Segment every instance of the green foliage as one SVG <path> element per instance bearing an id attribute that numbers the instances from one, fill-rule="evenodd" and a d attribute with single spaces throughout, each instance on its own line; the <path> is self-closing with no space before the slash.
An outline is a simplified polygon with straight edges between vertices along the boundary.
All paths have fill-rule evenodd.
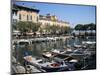
<path id="1" fill-rule="evenodd" d="M 69 32 L 70 31 L 70 27 L 65 26 L 61 26 L 61 27 L 57 25 L 45 25 L 45 27 L 44 28 L 40 28 L 40 31 L 39 29 L 40 33 L 53 34 L 65 34 Z"/>
<path id="2" fill-rule="evenodd" d="M 83 24 L 77 24 L 74 29 L 77 30 L 96 30 L 96 25 L 92 23 L 88 24 L 81 25 Z"/>
<path id="3" fill-rule="evenodd" d="M 75 26 L 75 30 L 82 30 L 83 29 L 83 25 L 81 24 L 79 24 Z"/>
<path id="4" fill-rule="evenodd" d="M 40 26 L 40 24 L 39 23 L 27 22 L 29 21 L 26 22 L 20 21 L 18 22 L 16 28 L 17 26 L 17 30 L 20 30 L 22 32 L 29 32 L 33 31 L 34 32 L 38 31 L 38 29 Z"/>
<path id="5" fill-rule="evenodd" d="M 22 32 L 26 32 L 27 30 L 27 23 L 25 22 L 20 21 L 21 22 L 18 22 L 16 27 L 18 27 L 16 28 Z"/>
<path id="6" fill-rule="evenodd" d="M 33 33 L 34 32 L 38 31 L 38 30 L 40 26 L 40 24 L 38 23 L 33 23 L 32 28 Z"/>
<path id="7" fill-rule="evenodd" d="M 92 23 L 88 24 L 88 30 L 96 30 L 96 25 Z"/>
<path id="8" fill-rule="evenodd" d="M 42 34 L 44 33 L 47 34 L 66 34 L 70 32 L 71 28 L 66 26 L 50 25 L 49 24 L 44 26 L 43 28 L 40 23 L 35 23 L 27 21 L 20 21 L 16 23 L 16 26 L 13 26 L 13 28 L 22 32 L 23 33 L 30 32 L 34 32 L 34 33 L 38 31 Z M 40 26 L 41 26 L 41 27 L 40 28 Z"/>

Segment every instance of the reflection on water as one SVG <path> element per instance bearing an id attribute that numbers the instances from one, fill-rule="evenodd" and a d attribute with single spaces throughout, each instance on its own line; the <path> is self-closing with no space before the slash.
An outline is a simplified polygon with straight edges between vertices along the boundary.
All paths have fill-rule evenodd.
<path id="1" fill-rule="evenodd" d="M 62 49 L 65 45 L 66 47 L 65 41 L 61 40 L 57 41 L 43 42 L 35 43 L 30 45 L 32 49 L 32 55 L 35 56 L 41 56 L 42 52 L 45 51 L 52 50 L 53 48 L 56 49 L 54 48 L 58 49 Z M 23 47 L 18 45 L 17 44 L 16 51 L 17 55 L 16 53 L 17 58 L 19 58 L 23 57 L 23 54 L 26 49 L 23 45 Z"/>
<path id="2" fill-rule="evenodd" d="M 83 41 L 87 39 L 72 38 L 69 39 L 63 40 L 54 41 L 44 42 L 42 42 L 34 43 L 30 45 L 31 49 L 32 49 L 31 52 L 33 56 L 36 56 L 41 57 L 42 52 L 45 51 L 51 50 L 54 49 L 61 49 L 68 46 L 69 45 L 73 46 L 75 44 L 81 44 L 82 42 Z M 22 57 L 24 57 L 24 55 L 23 55 L 26 50 L 25 46 L 21 47 L 23 46 L 16 45 L 15 54 L 14 55 L 17 59 L 17 61 L 22 62 Z M 88 40 L 89 40 L 89 39 L 88 38 Z"/>

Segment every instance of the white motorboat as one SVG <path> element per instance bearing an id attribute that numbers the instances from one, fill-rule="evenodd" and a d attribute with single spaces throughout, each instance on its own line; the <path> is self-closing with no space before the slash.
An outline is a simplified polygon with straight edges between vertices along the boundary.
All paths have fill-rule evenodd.
<path id="1" fill-rule="evenodd" d="M 83 41 L 82 44 L 96 44 L 96 42 L 94 41 Z"/>
<path id="2" fill-rule="evenodd" d="M 33 58 L 33 56 L 31 60 L 27 60 L 27 57 L 24 57 L 25 60 L 30 63 L 40 68 L 41 69 L 45 70 L 47 72 L 51 72 L 64 71 L 73 70 L 74 68 L 73 69 L 74 65 L 70 63 L 65 63 L 65 61 L 58 62 L 54 60 L 47 60 L 42 58 L 36 59 L 38 58 Z M 73 62 L 72 60 L 71 62 Z M 74 60 L 74 62 L 75 62 L 75 61 Z M 73 67 L 72 68 L 72 66 L 73 66 Z"/>
<path id="3" fill-rule="evenodd" d="M 30 40 L 20 39 L 22 40 L 18 40 L 17 43 L 19 46 L 24 47 L 26 45 L 30 45 L 31 43 L 31 41 Z"/>

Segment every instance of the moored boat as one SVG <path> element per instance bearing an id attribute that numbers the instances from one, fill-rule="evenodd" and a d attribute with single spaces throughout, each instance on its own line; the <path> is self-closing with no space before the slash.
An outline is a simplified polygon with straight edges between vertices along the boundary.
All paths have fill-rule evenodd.
<path id="1" fill-rule="evenodd" d="M 48 60 L 47 60 L 43 58 L 38 58 L 40 59 L 34 58 L 32 56 L 32 60 L 30 60 L 30 61 L 25 58 L 27 57 L 24 57 L 25 60 L 30 63 L 40 68 L 41 69 L 46 71 L 47 72 L 52 72 L 63 71 L 74 70 L 74 65 L 72 63 L 63 61 L 62 59 L 62 61 Z M 76 61 L 73 61 L 69 60 L 74 63 Z"/>

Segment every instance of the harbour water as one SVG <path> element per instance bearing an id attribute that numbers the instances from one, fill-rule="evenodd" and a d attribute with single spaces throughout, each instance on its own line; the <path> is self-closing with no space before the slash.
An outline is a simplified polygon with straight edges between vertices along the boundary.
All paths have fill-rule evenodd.
<path id="1" fill-rule="evenodd" d="M 55 72 L 66 71 L 81 70 L 85 70 L 96 69 L 96 38 L 95 36 L 92 36 L 83 38 L 75 37 L 74 37 L 62 39 L 57 40 L 41 41 L 36 41 L 32 43 L 27 46 L 24 40 L 24 43 L 20 44 L 13 44 L 14 47 L 12 51 L 12 56 L 15 57 L 15 60 L 12 59 L 13 61 L 12 65 L 13 69 L 12 68 L 12 73 L 27 73 L 44 72 Z M 67 67 L 63 68 L 65 67 L 60 68 L 59 66 L 58 70 L 53 68 L 51 69 L 50 67 L 48 70 L 48 64 L 46 67 L 42 66 L 42 69 L 39 64 L 37 65 L 35 61 L 36 61 L 39 59 L 46 59 L 44 60 L 48 59 L 49 62 L 51 62 L 51 59 L 47 58 L 46 58 L 42 55 L 46 53 L 44 52 L 51 52 L 55 50 L 59 50 L 63 52 L 65 50 L 66 52 L 62 54 L 59 54 L 51 58 L 54 59 L 52 60 L 59 61 L 65 59 L 69 57 L 71 58 L 68 59 L 63 61 L 68 65 L 68 69 Z M 37 60 L 33 60 L 33 63 L 30 62 L 24 59 L 25 55 L 25 52 L 27 56 L 27 52 L 27 51 L 31 52 L 29 53 L 28 54 L 31 54 L 32 58 L 36 58 Z M 26 66 L 31 66 L 30 70 L 32 70 L 32 72 L 28 71 L 27 70 Z M 73 61 L 73 57 L 76 61 L 77 59 L 77 62 L 69 62 L 69 59 L 72 59 Z M 87 47 L 82 47 L 84 46 L 83 41 L 85 41 L 89 43 L 85 46 Z M 71 52 L 67 51 L 67 47 L 68 48 L 72 50 Z M 18 68 L 19 71 L 18 72 L 14 72 L 16 71 L 15 68 Z M 82 46 L 80 47 L 75 47 L 77 46 Z M 29 39 L 24 39 L 27 40 Z M 20 40 L 19 38 L 18 40 Z M 20 69 L 22 70 L 19 70 Z"/>
<path id="2" fill-rule="evenodd" d="M 43 52 L 45 51 L 49 51 L 53 49 L 57 49 L 60 50 L 64 48 L 67 48 L 68 45 L 73 46 L 74 44 L 81 45 L 82 41 L 84 41 L 89 40 L 87 41 L 92 40 L 93 41 L 96 39 L 85 39 L 79 38 L 75 37 L 77 38 L 71 38 L 63 40 L 64 39 L 55 41 L 41 42 L 35 42 L 32 44 L 30 44 L 31 52 L 33 57 L 41 57 Z M 26 52 L 26 47 L 25 46 L 17 45 L 16 44 L 15 49 L 14 56 L 16 57 L 17 61 L 22 62 L 22 61 L 24 55 L 25 50 Z"/>

